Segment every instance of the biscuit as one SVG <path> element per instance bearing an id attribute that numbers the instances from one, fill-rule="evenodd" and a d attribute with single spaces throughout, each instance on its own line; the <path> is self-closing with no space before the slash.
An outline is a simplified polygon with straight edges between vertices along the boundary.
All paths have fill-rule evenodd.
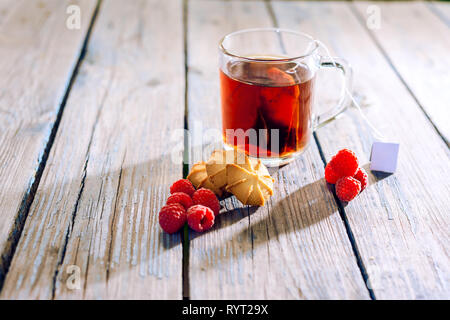
<path id="1" fill-rule="evenodd" d="M 210 158 L 205 165 L 207 173 L 211 181 L 216 188 L 224 190 L 227 184 L 226 166 L 233 163 L 244 167 L 249 169 L 251 166 L 250 162 L 247 156 L 234 150 L 214 150 Z"/>
<path id="2" fill-rule="evenodd" d="M 270 175 L 266 167 L 262 164 L 260 160 L 252 160 L 250 164 L 250 168 L 246 168 L 235 164 L 226 164 L 227 185 L 225 190 L 234 194 L 237 199 L 245 205 L 263 206 L 267 200 L 273 193 L 273 179 Z"/>
<path id="3" fill-rule="evenodd" d="M 209 189 L 214 192 L 217 196 L 221 197 L 224 191 L 220 189 L 215 187 L 212 183 L 206 172 L 205 162 L 198 162 L 192 166 L 191 170 L 187 178 L 193 184 L 196 189 L 203 188 Z"/>
<path id="4" fill-rule="evenodd" d="M 232 193 L 241 202 L 245 205 L 263 206 L 267 200 L 273 193 L 273 186 L 274 180 L 270 175 L 266 167 L 262 164 L 260 160 L 247 157 L 244 153 L 241 153 L 234 150 L 215 150 L 207 162 L 201 162 L 194 164 L 188 176 L 187 177 L 197 189 L 203 187 L 212 190 L 217 196 L 221 197 L 227 192 Z"/>

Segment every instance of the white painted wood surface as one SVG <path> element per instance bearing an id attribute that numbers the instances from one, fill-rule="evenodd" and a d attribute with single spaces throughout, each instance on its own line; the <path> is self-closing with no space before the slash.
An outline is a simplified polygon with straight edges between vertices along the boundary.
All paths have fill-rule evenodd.
<path id="1" fill-rule="evenodd" d="M 235 199 L 229 199 L 213 230 L 205 234 L 191 233 L 189 267 L 190 299 L 365 299 L 369 297 L 336 205 L 323 177 L 323 164 L 316 146 L 313 140 L 310 147 L 300 159 L 275 173 L 275 193 L 266 206 L 261 208 L 242 207 Z M 273 25 L 267 5 L 263 2 L 192 1 L 189 6 L 188 41 L 188 95 L 189 127 L 194 126 L 198 118 L 209 128 L 221 129 L 220 106 L 218 99 L 218 40 L 227 33 L 244 28 Z"/>
<path id="2" fill-rule="evenodd" d="M 449 253 L 448 233 L 450 200 L 448 196 L 450 189 L 448 179 L 441 173 L 450 171 L 449 152 L 447 146 L 434 129 L 422 111 L 370 37 L 363 23 L 356 17 L 351 4 L 327 2 L 304 3 L 273 2 L 274 9 L 282 27 L 304 31 L 323 41 L 335 55 L 347 58 L 354 67 L 354 92 L 363 100 L 363 112 L 388 138 L 401 143 L 397 173 L 387 177 L 370 175 L 370 184 L 364 192 L 346 206 L 345 210 L 371 284 L 377 299 L 425 299 L 449 297 Z M 327 160 L 341 148 L 346 147 L 355 151 L 367 170 L 371 144 L 374 140 L 368 128 L 355 110 L 349 110 L 343 117 L 317 131 L 320 144 Z M 333 21 L 333 27 L 323 21 Z"/>
<path id="3" fill-rule="evenodd" d="M 183 129 L 184 105 L 184 74 L 182 9 L 180 1 L 126 1 L 104 0 L 102 4 L 82 66 L 70 95 L 57 136 L 2 292 L 2 298 L 15 298 L 64 299 L 68 298 L 103 299 L 182 299 L 182 248 L 180 234 L 168 236 L 160 230 L 156 213 L 166 200 L 170 184 L 182 175 L 182 161 L 172 163 L 171 152 L 178 142 L 171 138 L 174 129 Z M 70 276 L 74 272 L 71 266 L 80 268 L 80 289 L 73 288 Z"/>
<path id="4" fill-rule="evenodd" d="M 35 1 L 9 1 L 1 0 L 0 5 L 0 179 L 2 186 L 0 190 L 0 282 L 2 282 L 25 218 L 26 204 L 21 201 L 32 192 L 31 188 L 41 161 L 72 73 L 78 59 L 96 3 L 90 0 L 70 1 L 50 0 L 45 2 Z M 69 30 L 66 26 L 66 9 L 69 3 L 79 4 L 85 18 L 81 22 L 81 28 L 77 30 Z"/>
<path id="5" fill-rule="evenodd" d="M 450 288 L 448 248 L 450 189 L 445 173 L 450 171 L 449 148 L 433 126 L 445 133 L 446 93 L 439 92 L 446 75 L 435 68 L 442 53 L 448 60 L 445 38 L 447 5 L 415 3 L 404 12 L 406 17 L 416 16 L 428 21 L 427 26 L 409 26 L 406 18 L 394 19 L 404 4 L 379 4 L 386 21 L 379 32 L 365 29 L 365 3 L 278 1 L 166 0 L 103 0 L 83 61 L 76 77 L 35 196 L 28 194 L 81 48 L 97 2 L 88 0 L 70 1 L 82 6 L 82 30 L 70 31 L 65 27 L 67 1 L 48 0 L 36 2 L 0 0 L 0 178 L 5 187 L 0 190 L 0 247 L 3 266 L 11 266 L 0 291 L 0 299 L 180 299 L 184 295 L 194 299 L 318 299 L 370 299 L 363 276 L 366 271 L 376 299 L 449 299 Z M 183 131 L 186 94 L 187 102 L 187 121 L 193 140 L 188 142 L 190 161 L 198 160 L 200 147 L 216 143 L 218 137 L 209 135 L 202 141 L 196 127 L 200 122 L 204 129 L 221 129 L 218 90 L 218 41 L 223 35 L 241 28 L 274 25 L 275 19 L 281 27 L 309 33 L 326 43 L 335 55 L 349 59 L 355 70 L 354 91 L 367 117 L 391 139 L 401 142 L 399 170 L 392 176 L 370 175 L 369 188 L 340 211 L 323 178 L 321 151 L 327 161 L 342 146 L 355 150 L 366 170 L 373 137 L 355 109 L 348 110 L 341 118 L 316 132 L 318 138 L 298 160 L 274 173 L 276 193 L 264 208 L 245 208 L 233 198 L 227 199 L 214 229 L 204 234 L 191 233 L 183 255 L 182 234 L 167 236 L 158 227 L 157 213 L 167 198 L 169 185 L 182 176 Z M 328 104 L 335 91 L 330 88 L 319 91 L 319 101 Z M 26 220 L 27 207 L 20 207 L 23 198 L 33 200 Z M 412 59 L 417 62 L 417 68 L 408 68 Z M 14 256 L 11 251 L 21 235 Z M 72 281 L 79 270 L 80 282 Z M 332 80 L 331 72 L 320 74 Z"/>
<path id="6" fill-rule="evenodd" d="M 426 3 L 433 12 L 439 17 L 450 27 L 450 3 L 442 1 L 432 1 Z"/>
<path id="7" fill-rule="evenodd" d="M 355 2 L 355 6 L 362 17 L 366 17 L 367 7 L 376 4 L 380 9 L 380 16 L 381 20 L 380 29 L 371 29 L 370 33 L 381 47 L 400 76 L 416 98 L 421 106 L 431 119 L 442 136 L 450 143 L 450 112 L 449 108 L 450 98 L 450 28 L 433 13 L 424 2 L 393 2 L 389 3 L 361 2 Z"/>

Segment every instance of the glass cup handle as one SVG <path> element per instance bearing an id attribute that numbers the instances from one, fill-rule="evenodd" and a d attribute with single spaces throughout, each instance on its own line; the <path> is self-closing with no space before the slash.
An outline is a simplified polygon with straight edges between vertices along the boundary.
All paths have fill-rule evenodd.
<path id="1" fill-rule="evenodd" d="M 332 121 L 341 113 L 345 110 L 348 105 L 349 99 L 347 92 L 351 92 L 352 76 L 352 70 L 348 62 L 341 58 L 321 57 L 319 65 L 321 69 L 324 68 L 336 68 L 342 71 L 343 77 L 343 81 L 342 85 L 341 96 L 337 105 L 330 109 L 324 112 L 316 117 L 314 129 L 317 129 L 328 123 Z"/>

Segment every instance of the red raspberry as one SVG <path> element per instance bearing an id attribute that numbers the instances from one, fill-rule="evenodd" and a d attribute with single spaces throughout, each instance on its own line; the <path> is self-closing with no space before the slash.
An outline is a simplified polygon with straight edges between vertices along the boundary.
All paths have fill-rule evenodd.
<path id="1" fill-rule="evenodd" d="M 185 179 L 181 179 L 175 182 L 174 182 L 170 188 L 170 193 L 173 194 L 177 192 L 182 192 L 187 194 L 191 197 L 192 197 L 195 191 L 195 189 L 191 182 L 189 180 Z"/>
<path id="2" fill-rule="evenodd" d="M 220 205 L 218 200 L 215 194 L 211 190 L 203 188 L 201 188 L 196 191 L 195 192 L 192 199 L 193 199 L 193 204 L 196 205 L 201 205 L 205 206 L 209 208 L 213 211 L 215 216 L 219 214 L 220 209 Z"/>
<path id="3" fill-rule="evenodd" d="M 358 168 L 359 167 L 358 160 L 354 152 L 348 149 L 342 149 L 331 159 L 328 165 L 332 167 L 334 172 L 340 177 L 348 176 L 352 177 L 355 175 Z"/>
<path id="4" fill-rule="evenodd" d="M 186 221 L 186 212 L 184 208 L 181 204 L 169 204 L 162 207 L 159 213 L 159 223 L 162 229 L 166 232 L 170 234 L 174 233 L 181 229 L 184 225 Z"/>
<path id="5" fill-rule="evenodd" d="M 188 194 L 181 192 L 176 192 L 171 195 L 168 198 L 166 202 L 166 204 L 172 204 L 177 203 L 182 205 L 186 210 L 193 205 L 193 202 L 191 198 Z"/>
<path id="6" fill-rule="evenodd" d="M 361 183 L 356 179 L 352 177 L 343 177 L 341 178 L 337 181 L 335 186 L 336 190 L 336 194 L 337 196 L 340 200 L 348 202 L 354 199 L 359 193 L 361 189 Z"/>
<path id="7" fill-rule="evenodd" d="M 364 190 L 368 183 L 368 176 L 366 172 L 363 168 L 358 168 L 358 169 L 355 175 L 354 174 L 354 178 L 358 180 L 361 184 L 361 192 Z"/>
<path id="8" fill-rule="evenodd" d="M 198 232 L 202 232 L 207 230 L 211 228 L 214 224 L 215 217 L 213 211 L 209 208 L 202 205 L 194 205 L 188 209 L 187 214 L 187 221 L 190 228 Z"/>
<path id="9" fill-rule="evenodd" d="M 335 184 L 339 177 L 334 171 L 329 162 L 325 168 L 325 178 L 328 183 Z"/>

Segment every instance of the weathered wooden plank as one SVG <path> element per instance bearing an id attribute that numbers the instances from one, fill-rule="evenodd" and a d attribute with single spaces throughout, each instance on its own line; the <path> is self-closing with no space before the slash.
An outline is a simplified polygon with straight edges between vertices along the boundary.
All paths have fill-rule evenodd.
<path id="1" fill-rule="evenodd" d="M 356 2 L 355 6 L 361 16 L 366 17 L 367 7 L 376 4 L 380 9 L 381 24 L 379 29 L 371 29 L 371 33 L 386 54 L 396 70 L 443 137 L 449 144 L 450 140 L 450 115 L 448 103 L 450 99 L 450 57 L 449 27 L 442 21 L 422 2 L 409 2 L 405 3 L 393 2 Z"/>
<path id="2" fill-rule="evenodd" d="M 402 299 L 449 298 L 449 251 L 448 234 L 450 198 L 450 185 L 444 172 L 449 172 L 449 151 L 391 66 L 364 29 L 366 24 L 358 20 L 351 8 L 351 4 L 323 2 L 318 3 L 308 2 L 295 3 L 273 2 L 274 8 L 282 27 L 303 31 L 311 34 L 328 45 L 335 55 L 348 59 L 354 67 L 354 93 L 362 99 L 364 113 L 388 138 L 401 143 L 398 168 L 395 174 L 388 176 L 370 174 L 370 184 L 365 191 L 345 207 L 345 212 L 354 235 L 372 286 L 377 299 Z M 323 152 L 327 160 L 341 147 L 348 147 L 357 153 L 362 164 L 368 169 L 371 144 L 374 140 L 367 126 L 353 108 L 337 121 L 317 131 Z"/>
<path id="3" fill-rule="evenodd" d="M 441 2 L 434 1 L 430 2 L 427 2 L 428 7 L 438 15 L 447 25 L 448 26 L 450 26 L 450 3 L 446 2 Z"/>
<path id="4" fill-rule="evenodd" d="M 17 5 L 18 1 L 10 0 L 3 0 L 1 1 L 0 2 L 0 23 L 3 23 L 4 19 L 12 12 L 14 12 L 14 10 L 12 7 L 15 5 Z"/>
<path id="5" fill-rule="evenodd" d="M 172 161 L 171 152 L 179 142 L 171 137 L 174 130 L 183 128 L 184 106 L 184 72 L 182 10 L 181 1 L 131 1 L 103 0 L 86 55 L 72 90 L 45 170 L 2 292 L 2 298 L 78 298 L 111 299 L 122 298 L 157 299 L 182 299 L 182 248 L 179 234 L 170 236 L 161 232 L 156 213 L 167 197 L 169 184 L 182 176 L 182 158 Z M 74 289 L 70 275 L 76 276 L 76 267 L 80 272 L 80 288 Z"/>
<path id="6" fill-rule="evenodd" d="M 241 208 L 233 198 L 228 200 L 223 214 L 217 218 L 217 224 L 211 231 L 204 234 L 190 233 L 190 264 L 189 268 L 190 298 L 195 299 L 263 299 L 350 298 L 367 299 L 368 294 L 336 205 L 323 178 L 323 165 L 316 146 L 314 142 L 300 159 L 275 173 L 276 183 L 275 195 L 265 208 Z M 188 40 L 188 94 L 189 128 L 194 127 L 196 119 L 209 128 L 221 129 L 218 95 L 218 68 L 217 49 L 219 39 L 227 33 L 241 28 L 271 26 L 271 18 L 264 2 L 193 1 L 189 3 Z M 202 145 L 199 134 L 194 134 L 194 145 Z"/>
<path id="7" fill-rule="evenodd" d="M 2 282 L 26 215 L 25 203 L 21 201 L 29 196 L 34 181 L 59 110 L 73 71 L 76 64 L 96 5 L 94 0 L 69 1 L 49 0 L 36 2 L 22 1 L 1 1 L 0 10 L 0 178 L 2 185 L 0 192 L 0 210 L 2 217 L 0 221 L 0 283 Z M 83 13 L 80 29 L 69 30 L 66 26 L 66 9 L 69 3 L 78 5 Z"/>

